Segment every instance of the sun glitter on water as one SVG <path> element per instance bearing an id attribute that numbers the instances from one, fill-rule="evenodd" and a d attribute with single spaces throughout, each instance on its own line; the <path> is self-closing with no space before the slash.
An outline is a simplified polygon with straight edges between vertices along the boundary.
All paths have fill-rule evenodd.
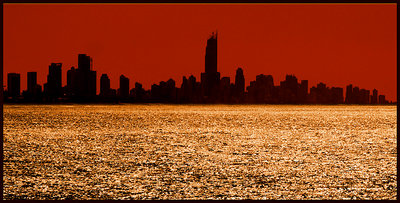
<path id="1" fill-rule="evenodd" d="M 397 156 L 396 136 L 397 126 L 396 106 L 344 106 L 244 105 L 153 105 L 4 105 L 4 159 L 3 194 L 5 199 L 397 199 L 397 174 L 396 170 Z"/>

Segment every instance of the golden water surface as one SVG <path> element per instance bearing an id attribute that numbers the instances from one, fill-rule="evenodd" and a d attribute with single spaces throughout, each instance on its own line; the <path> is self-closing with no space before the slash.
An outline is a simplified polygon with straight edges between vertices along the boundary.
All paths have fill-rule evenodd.
<path id="1" fill-rule="evenodd" d="M 397 123 L 396 106 L 340 106 L 250 105 L 154 105 L 5 105 L 3 134 L 4 157 L 3 190 L 4 199 L 396 199 L 397 191 L 397 148 L 396 137 Z"/>

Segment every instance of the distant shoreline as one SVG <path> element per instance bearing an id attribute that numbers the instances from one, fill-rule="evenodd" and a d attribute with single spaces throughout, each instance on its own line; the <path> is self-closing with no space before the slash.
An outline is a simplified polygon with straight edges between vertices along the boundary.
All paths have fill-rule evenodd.
<path id="1" fill-rule="evenodd" d="M 66 102 L 48 103 L 37 103 L 19 102 L 15 102 L 9 103 L 3 103 L 3 105 L 210 105 L 208 106 L 215 105 L 281 105 L 302 106 L 397 106 L 397 103 L 383 104 L 281 104 L 259 103 L 125 103 L 127 102 L 119 103 L 104 103 L 100 102 L 96 103 L 90 102 L 92 103 L 70 103 Z"/>

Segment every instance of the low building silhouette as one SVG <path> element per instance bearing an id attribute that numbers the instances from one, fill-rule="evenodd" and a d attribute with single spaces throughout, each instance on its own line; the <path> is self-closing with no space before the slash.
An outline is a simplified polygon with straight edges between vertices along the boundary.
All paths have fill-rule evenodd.
<path id="1" fill-rule="evenodd" d="M 7 95 L 12 98 L 15 99 L 19 96 L 20 96 L 21 91 L 20 88 L 20 74 L 16 73 L 8 73 L 7 76 Z"/>
<path id="2" fill-rule="evenodd" d="M 132 97 L 132 101 L 134 102 L 141 103 L 149 101 L 145 91 L 140 83 L 136 82 L 134 88 L 130 90 L 130 96 Z"/>
<path id="3" fill-rule="evenodd" d="M 379 95 L 379 104 L 387 104 L 388 102 L 385 97 L 385 95 Z"/>
<path id="4" fill-rule="evenodd" d="M 171 103 L 175 103 L 178 101 L 177 98 L 178 94 L 177 93 L 178 91 L 175 86 L 175 82 L 173 79 L 169 79 L 167 82 L 163 81 L 160 82 L 159 85 L 153 84 L 151 87 L 151 100 L 152 102 Z"/>
<path id="5" fill-rule="evenodd" d="M 250 103 L 275 103 L 273 100 L 273 88 L 274 90 L 273 78 L 271 75 L 267 75 L 261 74 L 256 76 L 256 81 L 250 83 L 250 87 L 248 89 L 248 95 Z"/>
<path id="6" fill-rule="evenodd" d="M 279 103 L 285 103 L 292 104 L 299 103 L 299 86 L 297 78 L 293 75 L 286 75 L 286 76 L 285 80 L 280 82 L 279 95 Z"/>

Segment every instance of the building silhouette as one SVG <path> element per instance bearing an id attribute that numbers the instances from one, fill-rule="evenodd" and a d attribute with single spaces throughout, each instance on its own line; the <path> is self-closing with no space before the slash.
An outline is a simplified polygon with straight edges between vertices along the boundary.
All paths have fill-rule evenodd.
<path id="1" fill-rule="evenodd" d="M 346 86 L 346 93 L 345 102 L 346 104 L 350 104 L 354 103 L 353 92 L 353 88 L 351 83 L 350 85 Z"/>
<path id="2" fill-rule="evenodd" d="M 73 65 L 67 72 L 67 84 L 65 90 L 66 95 L 71 98 L 77 96 L 78 86 L 78 82 L 77 71 Z"/>
<path id="3" fill-rule="evenodd" d="M 49 67 L 49 72 L 47 78 L 47 82 L 44 86 L 44 92 L 47 101 L 55 101 L 59 98 L 63 96 L 62 81 L 62 63 L 52 63 Z"/>
<path id="4" fill-rule="evenodd" d="M 177 95 L 177 90 L 175 86 L 175 82 L 173 79 L 169 79 L 167 82 L 163 81 L 160 82 L 159 85 L 153 84 L 151 87 L 151 102 L 159 102 L 172 103 L 176 103 L 178 100 Z"/>
<path id="5" fill-rule="evenodd" d="M 103 96 L 108 96 L 110 93 L 110 79 L 109 79 L 107 74 L 102 74 L 100 80 L 100 94 L 98 95 Z"/>
<path id="6" fill-rule="evenodd" d="M 37 85 L 37 72 L 28 72 L 27 75 L 27 92 L 31 93 L 32 95 Z"/>
<path id="7" fill-rule="evenodd" d="M 7 93 L 6 95 L 15 99 L 16 97 L 20 96 L 20 74 L 16 73 L 8 73 L 7 76 Z"/>
<path id="8" fill-rule="evenodd" d="M 119 82 L 120 86 L 119 91 L 118 89 L 118 93 L 119 97 L 124 98 L 126 99 L 129 95 L 129 79 L 123 75 L 121 75 L 120 78 Z"/>
<path id="9" fill-rule="evenodd" d="M 293 75 L 286 75 L 286 76 L 285 80 L 280 82 L 279 93 L 279 103 L 287 103 L 291 104 L 300 103 L 299 98 L 300 89 L 300 85 L 298 82 L 297 78 Z"/>
<path id="10" fill-rule="evenodd" d="M 375 96 L 373 94 L 371 97 L 370 92 L 371 91 L 364 89 L 360 89 L 360 88 L 356 86 L 354 88 L 351 84 L 346 87 L 346 94 L 345 103 L 348 104 L 376 104 L 377 102 L 377 91 L 375 90 L 376 91 Z"/>
<path id="11" fill-rule="evenodd" d="M 141 84 L 137 82 L 135 83 L 135 87 L 130 90 L 130 95 L 132 99 L 133 102 L 140 103 L 146 102 L 149 98 L 149 97 L 144 89 L 143 90 L 142 84 Z"/>
<path id="12" fill-rule="evenodd" d="M 300 86 L 298 92 L 298 99 L 299 103 L 302 103 L 303 104 L 308 102 L 308 80 L 301 80 Z"/>
<path id="13" fill-rule="evenodd" d="M 218 102 L 216 103 L 231 103 L 232 101 L 231 99 L 233 87 L 233 84 L 231 88 L 230 79 L 229 77 L 222 77 L 220 81 L 219 89 L 218 90 L 219 94 L 216 101 Z"/>
<path id="14" fill-rule="evenodd" d="M 187 78 L 184 76 L 183 75 L 182 82 L 180 89 L 178 93 L 179 101 L 179 103 L 189 103 L 191 102 L 190 98 L 191 94 L 189 86 L 189 82 Z"/>
<path id="15" fill-rule="evenodd" d="M 212 33 L 211 37 L 207 40 L 205 59 L 205 72 L 201 74 L 201 78 L 202 94 L 205 98 L 205 100 L 210 102 L 214 102 L 217 96 L 218 92 L 218 88 L 220 80 L 220 74 L 217 70 L 217 33 Z"/>
<path id="16" fill-rule="evenodd" d="M 385 97 L 385 95 L 379 95 L 378 99 L 379 97 L 379 104 L 387 104 L 388 102 Z"/>
<path id="17" fill-rule="evenodd" d="M 24 98 L 25 98 L 30 101 L 34 102 L 38 102 L 41 101 L 41 95 L 42 87 L 38 84 L 37 83 L 37 72 L 28 72 L 27 75 L 27 90 L 23 92 Z"/>
<path id="18" fill-rule="evenodd" d="M 331 99 L 329 103 L 332 104 L 342 104 L 344 102 L 343 93 L 343 88 L 337 87 L 332 87 L 331 90 Z"/>
<path id="19" fill-rule="evenodd" d="M 371 97 L 371 104 L 377 104 L 378 102 L 378 92 L 375 88 L 373 91 L 373 93 Z"/>
<path id="20" fill-rule="evenodd" d="M 81 96 L 85 97 L 90 98 L 96 95 L 96 71 L 93 71 L 93 61 L 91 57 L 86 55 L 87 54 L 79 54 L 78 57 L 78 76 L 79 80 L 78 83 L 79 88 L 78 95 Z"/>
<path id="21" fill-rule="evenodd" d="M 359 87 L 357 86 L 356 85 L 353 89 L 353 96 L 352 96 L 354 100 L 353 99 L 353 104 L 359 104 L 361 100 L 361 96 Z"/>
<path id="22" fill-rule="evenodd" d="M 245 84 L 245 79 L 243 71 L 243 69 L 239 67 L 236 71 L 234 88 L 233 91 L 233 95 L 235 99 L 235 103 L 240 103 L 244 102 Z"/>
<path id="23" fill-rule="evenodd" d="M 276 101 L 273 101 L 274 87 L 273 81 L 273 77 L 270 75 L 268 75 L 261 74 L 256 76 L 256 81 L 251 81 L 249 86 L 247 88 L 248 93 L 247 98 L 247 103 L 276 103 Z"/>
<path id="24" fill-rule="evenodd" d="M 370 91 L 365 89 L 361 89 L 360 92 L 359 99 L 359 103 L 364 104 L 368 104 L 370 103 L 369 98 L 370 100 Z"/>
<path id="25" fill-rule="evenodd" d="M 83 102 L 94 101 L 96 94 L 96 71 L 93 70 L 93 61 L 91 57 L 84 54 L 78 54 L 78 68 L 72 67 L 67 73 L 67 88 L 66 86 L 67 95 L 75 101 L 79 102 Z"/>

